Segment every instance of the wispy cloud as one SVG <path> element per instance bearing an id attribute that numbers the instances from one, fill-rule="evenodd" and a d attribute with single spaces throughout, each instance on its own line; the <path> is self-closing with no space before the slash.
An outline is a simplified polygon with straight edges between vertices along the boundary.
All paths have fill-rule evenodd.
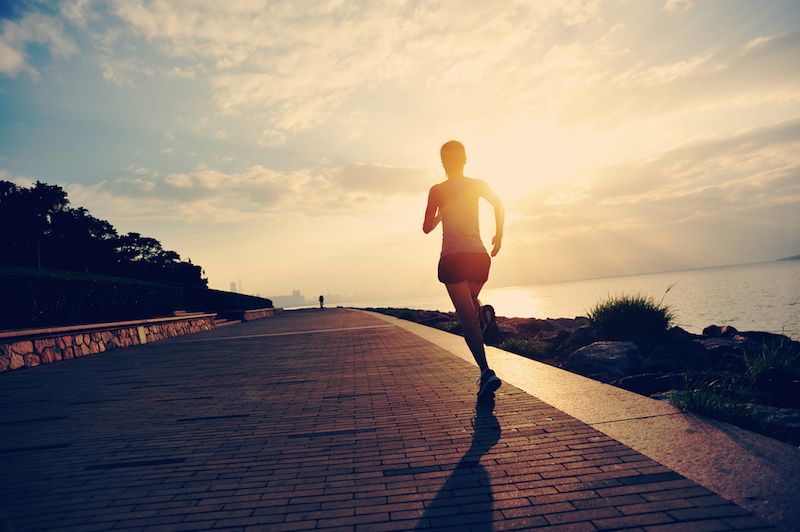
<path id="1" fill-rule="evenodd" d="M 33 13 L 25 16 L 19 21 L 6 20 L 2 21 L 2 31 L 0 35 L 0 73 L 15 78 L 20 72 L 24 72 L 34 79 L 38 79 L 40 75 L 37 69 L 30 64 L 27 52 L 28 45 L 35 44 L 43 44 L 54 58 L 64 58 L 73 55 L 77 50 L 76 44 L 66 33 L 62 24 L 57 18 L 39 13 Z"/>

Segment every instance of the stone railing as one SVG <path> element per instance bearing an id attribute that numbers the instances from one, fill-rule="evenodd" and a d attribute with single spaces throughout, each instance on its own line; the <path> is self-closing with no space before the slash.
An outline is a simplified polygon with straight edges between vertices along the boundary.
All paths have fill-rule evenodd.
<path id="1" fill-rule="evenodd" d="M 200 313 L 152 319 L 62 327 L 11 331 L 0 331 L 0 372 L 26 367 L 31 367 L 103 352 L 112 349 L 138 345 L 182 335 L 214 329 L 216 313 Z"/>

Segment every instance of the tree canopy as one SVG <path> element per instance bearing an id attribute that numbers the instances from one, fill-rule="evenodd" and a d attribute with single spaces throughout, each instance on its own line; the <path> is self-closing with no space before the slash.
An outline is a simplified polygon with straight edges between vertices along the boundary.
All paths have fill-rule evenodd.
<path id="1" fill-rule="evenodd" d="M 201 267 L 192 263 L 190 259 L 184 260 L 174 251 L 164 249 L 158 240 L 133 232 L 120 235 L 110 222 L 92 216 L 84 207 L 71 207 L 66 191 L 58 186 L 37 182 L 28 188 L 0 179 L 0 263 L 16 265 L 115 275 L 151 281 L 206 287 L 207 283 Z"/>

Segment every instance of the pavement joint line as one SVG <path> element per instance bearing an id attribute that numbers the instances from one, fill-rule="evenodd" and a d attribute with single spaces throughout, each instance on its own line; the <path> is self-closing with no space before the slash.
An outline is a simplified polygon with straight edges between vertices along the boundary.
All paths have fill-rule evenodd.
<path id="1" fill-rule="evenodd" d="M 158 465 L 164 465 L 182 463 L 187 459 L 183 458 L 169 458 L 165 459 L 145 460 L 95 464 L 86 466 L 85 470 L 112 469 Z"/>
<path id="2" fill-rule="evenodd" d="M 613 423 L 628 421 L 654 418 L 666 416 L 681 416 L 686 413 L 681 411 L 680 412 L 676 412 L 657 414 L 641 416 L 634 417 L 630 417 L 608 420 L 594 422 L 592 421 L 585 421 L 585 423 L 592 426 Z"/>
<path id="3" fill-rule="evenodd" d="M 369 329 L 390 328 L 395 326 L 387 323 L 387 325 L 375 325 L 352 327 L 324 329 L 317 329 L 301 331 L 297 331 L 278 333 L 271 333 L 248 335 L 231 336 L 194 339 L 189 339 L 183 341 L 185 342 L 202 342 L 209 341 L 232 340 L 252 338 L 275 337 L 300 335 L 318 333 L 324 333 L 348 331 Z"/>
<path id="4" fill-rule="evenodd" d="M 370 428 L 353 429 L 330 431 L 325 431 L 313 432 L 290 434 L 287 436 L 291 439 L 306 438 L 314 437 L 333 436 L 351 434 L 356 434 L 370 432 L 375 432 L 377 429 L 374 427 Z"/>
<path id="5" fill-rule="evenodd" d="M 68 447 L 73 444 L 69 443 L 60 443 L 58 444 L 50 444 L 35 446 L 0 449 L 0 454 L 8 454 L 24 452 L 33 451 L 43 450 L 60 449 Z"/>
<path id="6" fill-rule="evenodd" d="M 232 414 L 230 415 L 208 416 L 204 416 L 188 418 L 182 418 L 177 420 L 178 423 L 189 422 L 211 421 L 215 420 L 236 419 L 249 417 L 250 414 Z"/>

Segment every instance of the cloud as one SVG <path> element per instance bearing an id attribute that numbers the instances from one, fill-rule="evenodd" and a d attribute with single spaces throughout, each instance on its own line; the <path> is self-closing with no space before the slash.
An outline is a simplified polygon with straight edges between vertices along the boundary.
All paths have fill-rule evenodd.
<path id="1" fill-rule="evenodd" d="M 262 2 L 118 2 L 114 3 L 116 15 L 126 23 L 133 33 L 152 43 L 165 57 L 202 62 L 207 65 L 217 107 L 228 114 L 252 113 L 272 121 L 272 129 L 295 131 L 312 128 L 322 123 L 359 93 L 406 85 L 430 83 L 449 88 L 469 80 L 478 80 L 514 57 L 526 58 L 541 46 L 545 25 L 575 26 L 596 18 L 600 1 L 509 2 L 502 11 L 491 5 L 477 3 L 460 6 L 456 17 L 453 6 L 428 4 L 413 5 L 400 1 L 356 5 L 345 2 L 300 2 L 277 4 Z"/>
<path id="2" fill-rule="evenodd" d="M 426 190 L 434 183 L 430 169 L 423 168 L 404 168 L 381 164 L 354 162 L 332 173 L 331 181 L 343 190 L 364 192 L 386 196 L 397 194 L 414 195 Z"/>
<path id="3" fill-rule="evenodd" d="M 663 10 L 668 12 L 677 11 L 684 11 L 690 8 L 693 4 L 693 0 L 667 0 L 663 6 Z"/>
<path id="4" fill-rule="evenodd" d="M 34 79 L 38 79 L 41 74 L 29 63 L 25 50 L 28 44 L 41 44 L 46 46 L 52 56 L 56 58 L 66 58 L 77 52 L 77 47 L 73 40 L 67 35 L 61 22 L 53 17 L 38 13 L 26 14 L 19 22 L 8 20 L 2 21 L 2 31 L 0 35 L 0 72 L 14 79 L 20 72 L 24 72 Z"/>
<path id="5" fill-rule="evenodd" d="M 419 194 L 427 183 L 425 170 L 400 168 L 376 164 L 354 163 L 347 166 L 294 171 L 278 171 L 259 165 L 253 165 L 239 171 L 225 172 L 205 166 L 200 166 L 191 171 L 163 175 L 134 164 L 127 168 L 129 175 L 88 185 L 80 184 L 67 185 L 71 200 L 77 204 L 86 206 L 99 215 L 130 219 L 182 220 L 194 223 L 235 223 L 281 219 L 290 216 L 350 215 L 378 205 L 394 196 Z"/>
<path id="6" fill-rule="evenodd" d="M 538 246 L 539 252 L 549 255 L 568 253 L 577 261 L 591 261 L 591 271 L 598 275 L 763 260 L 789 252 L 788 240 L 800 245 L 799 235 L 782 238 L 788 228 L 800 226 L 800 116 L 792 119 L 730 135 L 694 141 L 648 158 L 601 168 L 587 176 L 568 193 L 557 187 L 538 191 L 512 204 L 512 208 L 524 215 L 509 224 L 507 239 L 522 245 Z M 549 201 L 552 196 L 568 199 L 564 201 Z M 628 262 L 623 265 L 616 260 L 624 256 Z M 608 255 L 609 246 L 616 252 Z"/>

